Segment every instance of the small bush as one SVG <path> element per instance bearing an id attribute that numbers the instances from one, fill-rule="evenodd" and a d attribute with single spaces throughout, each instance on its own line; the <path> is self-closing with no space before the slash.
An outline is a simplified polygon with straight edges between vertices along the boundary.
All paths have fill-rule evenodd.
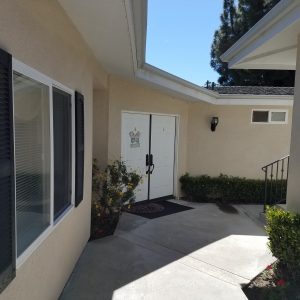
<path id="1" fill-rule="evenodd" d="M 272 207 L 267 209 L 266 217 L 267 223 L 266 229 L 269 236 L 269 247 L 273 254 L 279 261 L 279 265 L 281 269 L 283 274 L 288 274 L 289 277 L 293 279 L 298 280 L 300 276 L 300 215 L 293 213 L 277 208 Z"/>
<path id="2" fill-rule="evenodd" d="M 181 186 L 182 190 L 189 200 L 201 202 L 210 202 L 221 201 L 225 203 L 251 203 L 262 204 L 264 200 L 264 194 L 265 184 L 264 180 L 259 180 L 228 176 L 222 174 L 218 177 L 211 177 L 206 175 L 198 176 L 191 176 L 186 174 L 180 178 Z"/>
<path id="3" fill-rule="evenodd" d="M 124 162 L 117 160 L 107 166 L 105 170 L 101 172 L 96 160 L 94 160 L 92 174 L 93 183 L 92 184 L 93 198 L 91 210 L 91 239 L 101 237 L 112 233 L 117 224 L 123 206 L 132 204 L 135 200 L 135 191 L 142 179 L 142 176 L 133 171 L 128 171 Z"/>

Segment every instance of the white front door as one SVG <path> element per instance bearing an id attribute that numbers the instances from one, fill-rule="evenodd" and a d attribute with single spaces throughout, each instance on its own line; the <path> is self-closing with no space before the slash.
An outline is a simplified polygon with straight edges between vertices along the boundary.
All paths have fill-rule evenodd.
<path id="1" fill-rule="evenodd" d="M 152 115 L 151 128 L 151 154 L 153 158 L 153 162 L 154 166 L 152 167 L 153 171 L 150 177 L 150 199 L 160 198 L 161 197 L 170 196 L 174 194 L 174 173 L 175 151 L 175 144 L 176 118 L 173 116 L 156 115 Z"/>
<path id="2" fill-rule="evenodd" d="M 149 152 L 149 130 L 150 116 L 145 114 L 127 113 L 123 113 L 122 116 L 122 160 L 124 160 L 128 168 L 138 173 L 143 176 L 142 183 L 137 187 L 136 194 L 136 201 L 142 201 L 148 199 L 148 176 L 145 172 L 149 169 L 146 166 L 146 156 Z"/>
<path id="3" fill-rule="evenodd" d="M 159 198 L 174 195 L 174 174 L 175 152 L 176 118 L 173 116 L 157 115 L 133 113 L 122 113 L 122 157 L 128 168 L 136 171 L 143 176 L 143 181 L 137 189 L 136 196 L 136 201 L 140 201 Z M 151 157 L 153 161 L 153 166 L 146 166 L 146 155 L 151 163 Z"/>

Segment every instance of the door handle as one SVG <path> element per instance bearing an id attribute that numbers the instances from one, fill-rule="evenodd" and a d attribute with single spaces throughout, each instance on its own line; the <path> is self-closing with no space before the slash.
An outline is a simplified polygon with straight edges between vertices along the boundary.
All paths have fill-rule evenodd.
<path id="1" fill-rule="evenodd" d="M 154 170 L 155 166 L 153 162 L 153 156 L 154 155 L 150 154 L 150 160 L 149 165 L 150 163 L 149 173 L 152 174 Z M 152 170 L 151 168 L 152 166 Z"/>
<path id="2" fill-rule="evenodd" d="M 151 164 L 150 168 L 153 167 L 150 171 L 150 174 L 152 174 L 154 170 L 155 166 L 155 164 Z"/>
<path id="3" fill-rule="evenodd" d="M 150 170 L 149 158 L 149 154 L 146 154 L 146 166 L 148 167 L 146 173 L 147 174 L 149 174 Z"/>

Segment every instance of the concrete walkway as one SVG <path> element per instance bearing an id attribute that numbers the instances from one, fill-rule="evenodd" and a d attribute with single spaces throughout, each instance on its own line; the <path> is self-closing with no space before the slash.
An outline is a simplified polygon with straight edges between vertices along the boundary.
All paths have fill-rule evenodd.
<path id="1" fill-rule="evenodd" d="M 180 201 L 177 202 L 196 208 L 194 209 L 151 220 L 129 214 L 124 213 L 115 235 L 88 244 L 61 296 L 61 300 L 93 299 L 135 300 L 146 299 L 157 300 L 180 299 L 199 300 L 247 299 L 239 286 L 247 283 L 267 266 L 274 261 L 266 246 L 267 240 L 263 227 L 247 211 L 252 212 L 261 209 L 254 206 L 236 206 L 238 213 L 226 213 L 213 204 L 187 203 Z"/>

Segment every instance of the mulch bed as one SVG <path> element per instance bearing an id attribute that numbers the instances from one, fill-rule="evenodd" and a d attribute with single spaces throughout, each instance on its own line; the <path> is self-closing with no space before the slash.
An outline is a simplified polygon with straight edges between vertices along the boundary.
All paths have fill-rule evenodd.
<path id="1" fill-rule="evenodd" d="M 157 218 L 184 211 L 189 210 L 194 208 L 190 207 L 189 207 L 175 203 L 164 200 L 163 201 L 153 202 L 135 203 L 132 207 L 128 208 L 124 208 L 124 211 L 133 214 L 146 218 L 151 219 Z"/>
<path id="2" fill-rule="evenodd" d="M 95 240 L 98 239 L 111 235 L 113 235 L 119 221 L 119 217 L 120 217 L 119 213 L 117 213 L 108 216 L 100 220 L 99 221 L 98 223 L 93 225 L 91 228 L 91 233 L 89 241 Z"/>
<path id="3" fill-rule="evenodd" d="M 284 278 L 279 278 L 276 274 L 276 269 L 277 263 L 273 263 L 275 264 L 269 266 L 246 286 L 243 289 L 243 291 L 249 300 L 295 300 L 300 299 L 300 282 L 295 282 L 289 281 Z"/>

